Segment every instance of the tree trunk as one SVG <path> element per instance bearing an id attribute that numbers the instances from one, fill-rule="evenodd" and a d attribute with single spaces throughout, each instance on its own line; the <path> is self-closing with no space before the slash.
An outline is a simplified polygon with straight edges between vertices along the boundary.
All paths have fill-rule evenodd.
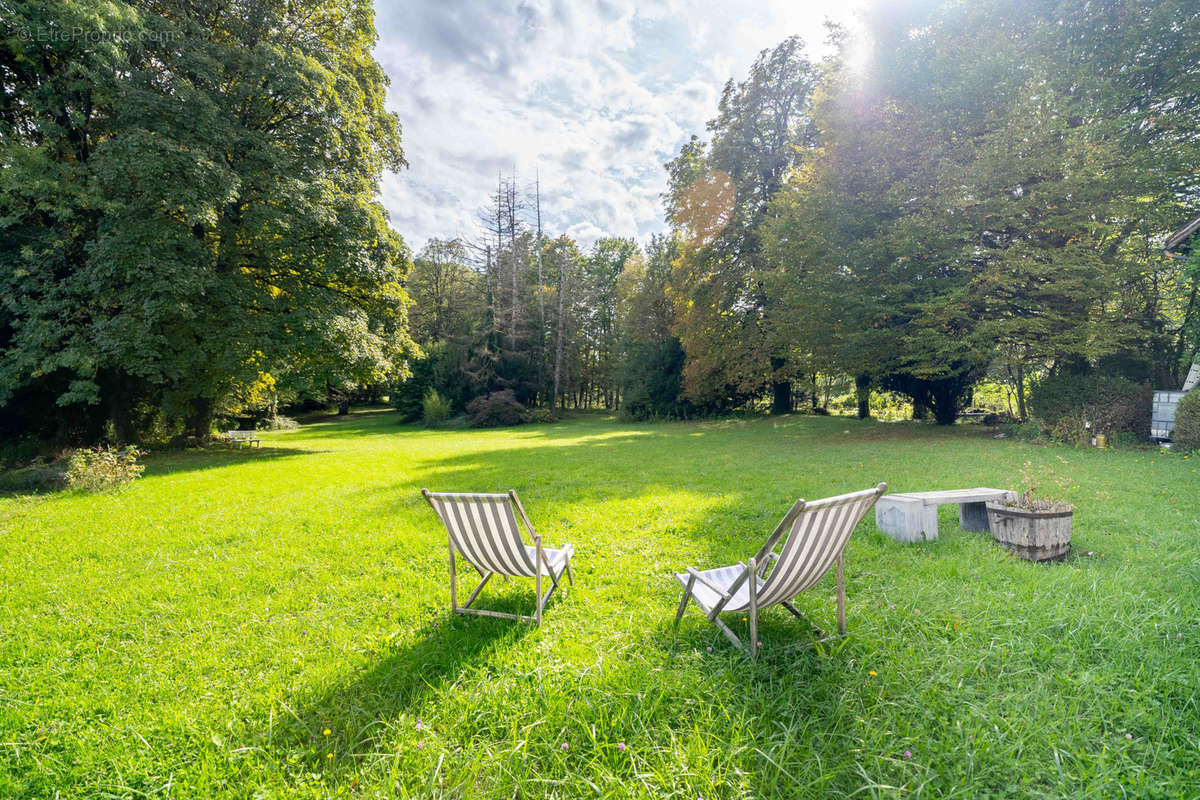
<path id="1" fill-rule="evenodd" d="M 931 408 L 937 425 L 953 425 L 957 418 L 959 409 L 959 399 L 960 395 L 957 387 L 952 387 L 939 386 L 930 391 Z"/>
<path id="2" fill-rule="evenodd" d="M 1017 410 L 1018 418 L 1022 421 L 1027 420 L 1027 412 L 1025 398 L 1025 376 L 1023 363 L 1018 363 L 1016 375 L 1017 405 Z"/>
<path id="3" fill-rule="evenodd" d="M 870 405 L 869 407 L 871 379 L 869 375 L 865 374 L 861 374 L 855 377 L 855 385 L 857 397 L 857 415 L 859 419 L 866 419 L 870 418 Z"/>
<path id="4" fill-rule="evenodd" d="M 785 414 L 792 412 L 792 384 L 790 380 L 772 381 L 772 414 Z M 785 364 L 784 358 L 772 357 L 770 361 L 773 370 L 780 370 Z"/>
<path id="5" fill-rule="evenodd" d="M 812 377 L 811 407 L 814 411 L 819 406 L 819 396 L 818 374 L 814 373 Z"/>
<path id="6" fill-rule="evenodd" d="M 186 430 L 188 434 L 201 439 L 207 439 L 211 434 L 213 419 L 214 404 L 212 398 L 198 397 L 191 400 L 190 407 L 186 422 Z"/>
<path id="7" fill-rule="evenodd" d="M 912 420 L 925 420 L 929 418 L 929 408 L 922 400 L 914 398 L 913 401 Z"/>
<path id="8" fill-rule="evenodd" d="M 566 269 L 566 258 L 565 253 L 560 253 L 560 268 L 558 284 L 558 311 L 555 356 L 553 379 L 553 393 L 551 399 L 551 408 L 560 401 L 561 378 L 564 343 L 564 299 L 566 287 L 565 273 Z"/>

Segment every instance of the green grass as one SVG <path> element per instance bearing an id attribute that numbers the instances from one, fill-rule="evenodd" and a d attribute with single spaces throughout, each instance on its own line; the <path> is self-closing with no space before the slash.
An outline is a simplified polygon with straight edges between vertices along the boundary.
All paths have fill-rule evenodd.
<path id="1" fill-rule="evenodd" d="M 0 498 L 0 798 L 479 797 L 1195 797 L 1200 785 L 1200 505 L 1198 459 L 1149 451 L 1082 451 L 993 440 L 982 432 L 801 417 L 640 426 L 596 418 L 508 430 L 429 431 L 396 425 L 393 414 L 367 413 L 265 436 L 263 451 L 167 453 L 150 457 L 145 477 L 119 492 Z M 1004 555 L 985 534 L 959 531 L 953 507 L 944 508 L 939 541 L 902 546 L 864 522 L 849 543 L 847 566 L 849 636 L 831 648 L 812 647 L 814 630 L 776 608 L 764 614 L 762 659 L 752 664 L 691 609 L 676 636 L 670 625 L 679 595 L 670 570 L 730 563 L 750 556 L 796 496 L 815 498 L 888 482 L 894 491 L 1012 485 L 1026 460 L 1052 465 L 1076 486 L 1075 550 L 1065 563 L 1038 566 Z M 543 627 L 448 614 L 445 535 L 417 490 L 517 490 L 547 543 L 576 546 L 576 585 L 549 605 Z M 533 608 L 531 581 L 489 585 L 483 604 L 518 612 Z M 834 626 L 832 575 L 797 604 L 822 629 Z"/>

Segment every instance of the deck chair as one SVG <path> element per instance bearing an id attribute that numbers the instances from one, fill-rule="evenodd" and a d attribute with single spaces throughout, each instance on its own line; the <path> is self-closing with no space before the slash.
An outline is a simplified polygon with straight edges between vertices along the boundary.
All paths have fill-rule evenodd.
<path id="1" fill-rule="evenodd" d="M 717 626 L 735 646 L 743 647 L 741 641 L 719 617 L 722 612 L 748 615 L 750 640 L 746 648 L 752 659 L 756 658 L 758 649 L 758 614 L 761 609 L 778 603 L 800 619 L 805 618 L 790 601 L 799 594 L 815 585 L 832 566 L 836 564 L 838 632 L 845 634 L 845 595 L 843 550 L 853 530 L 888 487 L 881 482 L 876 488 L 810 502 L 799 500 L 793 505 L 757 554 L 745 563 L 702 571 L 692 567 L 674 577 L 685 587 L 674 622 L 677 628 L 690 599 L 694 599 L 709 621 Z M 774 551 L 775 544 L 790 532 L 779 554 Z"/>
<path id="2" fill-rule="evenodd" d="M 573 583 L 569 564 L 574 550 L 569 544 L 559 549 L 544 548 L 515 492 L 503 494 L 434 493 L 422 488 L 422 493 L 449 532 L 450 598 L 454 613 L 464 613 L 534 622 L 540 626 L 544 606 L 564 575 Z M 493 575 L 534 578 L 537 597 L 535 616 L 530 617 L 470 607 Z M 481 579 L 462 607 L 457 603 L 456 552 L 475 568 Z M 532 547 L 523 542 L 514 511 L 519 514 L 533 542 Z M 543 577 L 547 577 L 552 586 L 542 595 Z"/>

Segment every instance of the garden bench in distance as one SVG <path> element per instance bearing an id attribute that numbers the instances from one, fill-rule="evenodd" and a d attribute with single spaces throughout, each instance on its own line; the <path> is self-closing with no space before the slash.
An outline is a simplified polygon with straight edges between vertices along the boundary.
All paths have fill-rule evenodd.
<path id="1" fill-rule="evenodd" d="M 891 494 L 881 497 L 875 507 L 876 524 L 879 529 L 898 541 L 909 542 L 937 539 L 938 535 L 937 506 L 945 504 L 959 504 L 960 526 L 967 531 L 990 531 L 986 505 L 987 501 L 1002 501 L 1012 493 L 1006 490 L 979 487 L 971 489 L 902 493 Z"/>
<path id="2" fill-rule="evenodd" d="M 255 431 L 233 430 L 222 433 L 222 439 L 231 445 L 239 448 L 252 446 L 261 447 L 261 440 Z"/>

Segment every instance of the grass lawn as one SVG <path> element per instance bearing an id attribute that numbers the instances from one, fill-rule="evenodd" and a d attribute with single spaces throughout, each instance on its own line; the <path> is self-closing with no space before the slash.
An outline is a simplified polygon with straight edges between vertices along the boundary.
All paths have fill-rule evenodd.
<path id="1" fill-rule="evenodd" d="M 397 425 L 391 413 L 369 412 L 267 435 L 261 451 L 176 452 L 150 456 L 145 477 L 119 493 L 0 497 L 0 798 L 483 797 L 1194 797 L 1200 794 L 1200 459 L 1148 451 L 1085 451 L 994 440 L 975 427 L 941 429 L 806 417 L 650 425 L 591 418 L 509 430 L 437 432 Z M 943 507 L 939 541 L 902 546 L 863 522 L 847 548 L 849 636 L 830 648 L 796 647 L 814 639 L 813 630 L 777 607 L 763 615 L 761 661 L 751 664 L 692 608 L 675 636 L 671 623 L 679 595 L 671 569 L 732 563 L 752 555 L 795 497 L 817 498 L 888 482 L 893 491 L 1014 485 L 1026 460 L 1051 465 L 1075 487 L 1075 550 L 1064 564 L 1034 565 L 1006 556 L 985 534 L 959 531 L 955 507 Z M 445 534 L 418 492 L 424 486 L 437 490 L 517 490 L 547 546 L 576 546 L 576 586 L 550 601 L 543 626 L 448 614 Z M 525 613 L 533 606 L 532 580 L 489 584 L 483 606 Z M 834 627 L 833 577 L 797 601 L 816 626 Z"/>

